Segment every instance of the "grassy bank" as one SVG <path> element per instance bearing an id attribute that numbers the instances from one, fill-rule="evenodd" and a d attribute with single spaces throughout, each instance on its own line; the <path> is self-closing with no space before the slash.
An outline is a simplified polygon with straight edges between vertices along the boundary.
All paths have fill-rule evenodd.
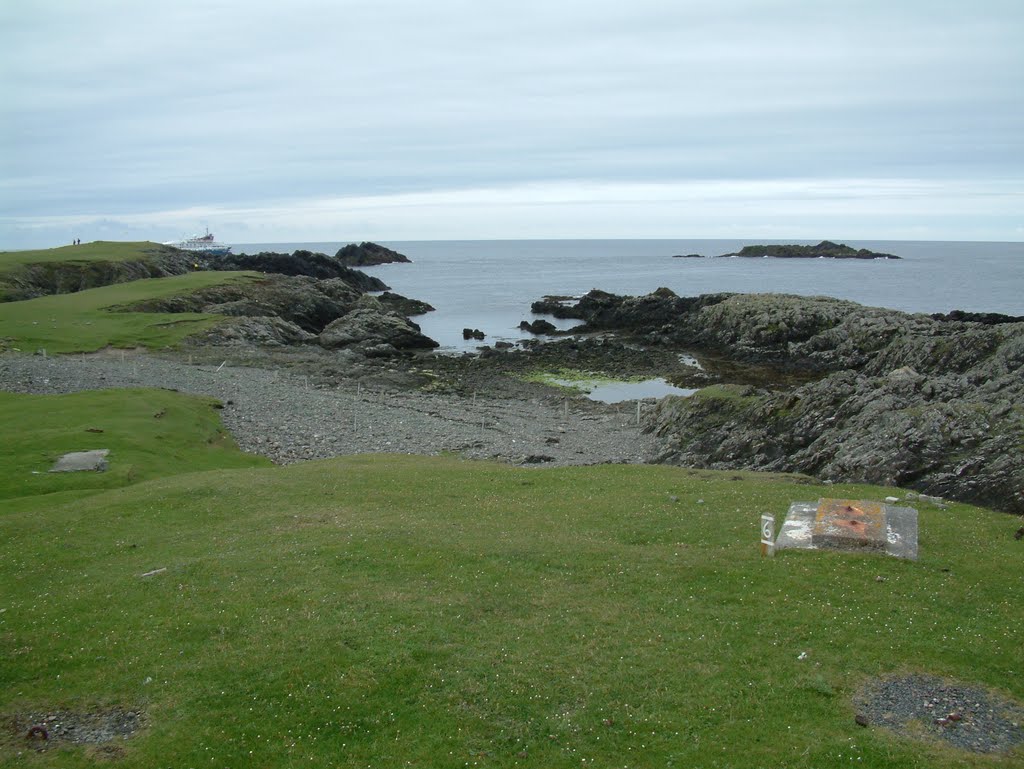
<path id="1" fill-rule="evenodd" d="M 95 261 L 127 261 L 144 259 L 167 248 L 156 243 L 146 241 L 134 242 L 93 241 L 88 243 L 45 249 L 10 251 L 0 251 L 0 276 L 27 265 L 65 262 L 74 263 L 85 263 Z"/>
<path id="2" fill-rule="evenodd" d="M 28 351 L 44 349 L 49 353 L 92 351 L 108 346 L 158 348 L 177 344 L 186 336 L 223 321 L 223 316 L 193 313 L 155 313 L 121 312 L 117 308 L 148 300 L 181 294 L 228 282 L 255 279 L 256 273 L 220 272 L 197 272 L 179 276 L 141 280 L 96 288 L 69 294 L 50 295 L 24 301 L 0 303 L 0 350 L 9 349 Z"/>
<path id="3" fill-rule="evenodd" d="M 129 486 L 8 498 L 0 515 L 0 714 L 126 706 L 146 713 L 146 728 L 117 746 L 118 766 L 356 766 L 903 767 L 1019 767 L 1024 756 L 977 757 L 928 741 L 919 743 L 855 725 L 850 696 L 868 678 L 897 671 L 922 671 L 980 683 L 1024 699 L 1020 553 L 1013 519 L 967 506 L 921 507 L 921 559 L 916 564 L 879 556 L 787 551 L 768 561 L 758 557 L 758 515 L 822 495 L 880 498 L 892 490 L 852 486 L 818 487 L 785 477 L 632 466 L 532 470 L 446 458 L 356 457 L 278 468 L 231 469 L 246 461 L 229 447 L 202 460 L 207 471 L 168 475 L 154 463 L 149 479 Z M 84 767 L 109 754 L 89 747 L 63 747 L 36 753 L 11 736 L 0 741 L 0 763 L 13 766 Z M 55 424 L 15 430 L 10 457 L 40 457 L 50 429 L 76 434 L 86 421 L 56 418 Z M 140 439 L 138 466 L 167 439 L 158 431 Z M 174 394 L 164 418 L 143 407 L 137 417 L 146 426 L 177 414 Z M 192 443 L 205 446 L 211 434 L 202 406 Z M 93 422 L 102 427 L 104 406 L 93 404 Z"/>

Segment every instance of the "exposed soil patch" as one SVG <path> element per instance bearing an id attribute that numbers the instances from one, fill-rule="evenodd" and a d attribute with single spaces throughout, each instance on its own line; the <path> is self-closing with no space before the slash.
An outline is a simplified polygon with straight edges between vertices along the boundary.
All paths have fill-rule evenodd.
<path id="1" fill-rule="evenodd" d="M 141 711 L 114 707 L 87 711 L 54 710 L 15 714 L 3 718 L 2 739 L 7 744 L 41 750 L 62 745 L 103 745 L 115 740 L 128 738 L 145 726 L 145 717 Z"/>
<path id="2" fill-rule="evenodd" d="M 961 749 L 977 753 L 1002 753 L 1024 744 L 1024 706 L 982 687 L 921 674 L 877 680 L 867 685 L 854 699 L 858 723 L 868 726 L 880 726 L 903 736 L 921 739 L 939 739 Z"/>

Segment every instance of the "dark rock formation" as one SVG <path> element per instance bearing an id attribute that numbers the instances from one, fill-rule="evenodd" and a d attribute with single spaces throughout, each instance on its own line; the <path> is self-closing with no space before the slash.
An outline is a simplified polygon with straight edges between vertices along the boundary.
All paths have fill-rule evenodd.
<path id="1" fill-rule="evenodd" d="M 430 312 L 434 311 L 435 308 L 426 302 L 420 300 L 408 298 L 390 291 L 386 291 L 376 297 L 381 304 L 388 308 L 402 315 L 409 316 L 421 315 Z"/>
<path id="2" fill-rule="evenodd" d="M 690 258 L 688 259 L 697 258 L 705 258 L 704 255 L 693 253 L 684 255 L 680 254 L 673 255 L 673 258 Z"/>
<path id="3" fill-rule="evenodd" d="M 739 252 L 721 255 L 721 257 L 737 257 L 760 258 L 764 257 L 781 258 L 821 258 L 844 259 L 900 259 L 900 257 L 892 254 L 873 252 L 866 249 L 855 249 L 844 244 L 837 244 L 826 240 L 814 246 L 790 245 L 756 245 L 744 246 Z"/>
<path id="4" fill-rule="evenodd" d="M 464 328 L 462 331 L 463 340 L 468 340 L 473 339 L 482 341 L 486 338 L 486 334 L 482 331 L 478 329 Z"/>
<path id="5" fill-rule="evenodd" d="M 599 292 L 588 294 L 574 308 L 586 321 L 583 329 L 623 329 L 657 346 L 701 350 L 748 364 L 769 365 L 814 376 L 816 380 L 783 390 L 734 386 L 714 386 L 689 399 L 668 398 L 661 401 L 648 426 L 665 441 L 663 461 L 710 468 L 738 468 L 807 473 L 829 480 L 898 485 L 1009 511 L 1024 512 L 1024 323 L 987 323 L 936 319 L 826 298 L 777 295 L 711 295 L 684 299 L 661 290 L 647 297 L 617 297 Z"/>
<path id="6" fill-rule="evenodd" d="M 583 319 L 584 316 L 581 311 L 577 309 L 576 301 L 573 297 L 557 296 L 549 296 L 532 303 L 531 310 L 534 314 L 545 314 L 561 319 Z"/>
<path id="7" fill-rule="evenodd" d="M 557 332 L 557 327 L 549 321 L 542 319 L 538 319 L 532 322 L 523 321 L 518 325 L 520 329 L 536 335 L 549 335 Z"/>
<path id="8" fill-rule="evenodd" d="M 335 254 L 335 258 L 342 264 L 355 267 L 364 266 L 370 266 L 389 263 L 409 263 L 410 261 L 406 256 L 386 247 L 370 242 L 363 242 L 359 244 L 350 244 L 343 247 Z"/>
<path id="9" fill-rule="evenodd" d="M 389 287 L 381 280 L 350 268 L 337 259 L 326 255 L 305 250 L 297 250 L 290 254 L 271 252 L 261 252 L 257 254 L 231 254 L 210 262 L 210 269 L 225 270 L 247 270 L 293 276 L 306 276 L 319 279 L 340 278 L 351 286 L 362 291 L 385 291 Z"/>

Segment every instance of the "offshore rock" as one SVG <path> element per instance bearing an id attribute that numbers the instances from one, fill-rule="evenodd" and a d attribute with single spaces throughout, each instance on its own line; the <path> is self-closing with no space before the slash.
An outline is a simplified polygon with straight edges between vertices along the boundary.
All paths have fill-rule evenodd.
<path id="1" fill-rule="evenodd" d="M 721 257 L 772 258 L 819 258 L 842 259 L 877 259 L 896 260 L 901 258 L 892 254 L 876 252 L 865 249 L 855 249 L 844 244 L 838 244 L 826 240 L 816 245 L 754 245 L 744 246 L 739 252 L 721 255 Z"/>
<path id="2" fill-rule="evenodd" d="M 523 321 L 518 325 L 520 329 L 536 335 L 549 335 L 557 332 L 557 327 L 549 321 L 542 319 L 538 319 L 532 322 Z"/>
<path id="3" fill-rule="evenodd" d="M 350 266 L 370 266 L 391 263 L 410 263 L 408 257 L 391 249 L 372 242 L 363 242 L 359 244 L 348 244 L 336 252 L 335 257 L 340 263 Z"/>

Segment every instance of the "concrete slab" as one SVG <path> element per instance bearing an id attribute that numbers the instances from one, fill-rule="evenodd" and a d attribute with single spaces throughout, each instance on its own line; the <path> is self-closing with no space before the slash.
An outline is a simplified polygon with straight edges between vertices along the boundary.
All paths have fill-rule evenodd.
<path id="1" fill-rule="evenodd" d="M 49 472 L 77 472 L 88 471 L 101 472 L 106 470 L 108 466 L 106 458 L 109 452 L 106 448 L 86 451 L 68 453 L 59 458 Z"/>
<path id="2" fill-rule="evenodd" d="M 825 549 L 870 552 L 883 552 L 894 557 L 916 560 L 918 553 L 918 514 L 917 509 L 861 500 L 818 499 L 818 502 L 792 502 L 775 543 L 775 549 Z"/>

